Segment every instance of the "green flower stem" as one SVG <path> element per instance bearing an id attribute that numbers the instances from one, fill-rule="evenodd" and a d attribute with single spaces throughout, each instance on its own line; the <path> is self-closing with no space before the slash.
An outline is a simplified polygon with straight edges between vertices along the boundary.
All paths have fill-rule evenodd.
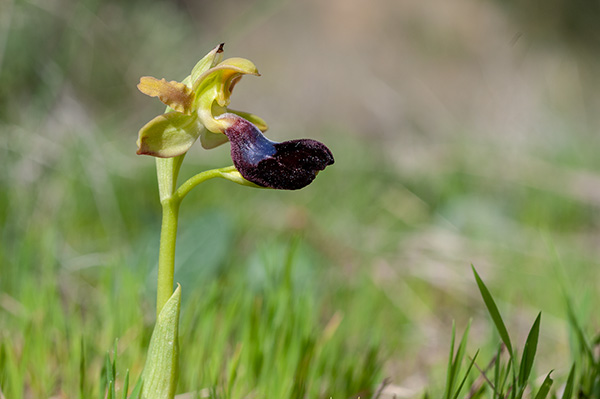
<path id="1" fill-rule="evenodd" d="M 244 179 L 236 169 L 234 166 L 229 166 L 223 168 L 208 170 L 200 173 L 190 178 L 177 189 L 172 197 L 180 201 L 197 185 L 207 180 L 218 177 L 243 185 L 254 187 L 261 187 Z"/>
<path id="2" fill-rule="evenodd" d="M 183 157 L 179 158 L 157 159 L 157 171 L 161 203 L 163 212 L 160 243 L 157 288 L 157 316 L 173 293 L 175 252 L 179 210 L 181 202 L 190 191 L 199 184 L 213 178 L 219 177 L 243 185 L 258 187 L 244 179 L 233 166 L 223 168 L 204 171 L 190 178 L 176 190 L 175 189 L 178 171 Z"/>
<path id="3" fill-rule="evenodd" d="M 159 195 L 161 203 L 167 199 L 171 198 L 176 188 L 177 180 L 179 171 L 184 158 L 185 154 L 171 158 L 156 158 L 157 177 L 158 179 Z"/>
<path id="4" fill-rule="evenodd" d="M 171 296 L 173 292 L 175 255 L 176 241 L 180 200 L 174 199 L 166 199 L 161 202 L 162 206 L 163 214 L 161 229 L 159 256 L 157 290 L 157 318 L 165 304 Z"/>

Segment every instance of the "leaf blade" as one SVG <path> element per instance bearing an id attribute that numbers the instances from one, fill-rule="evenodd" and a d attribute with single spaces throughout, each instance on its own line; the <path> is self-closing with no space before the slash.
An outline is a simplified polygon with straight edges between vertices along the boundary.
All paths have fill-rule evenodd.
<path id="1" fill-rule="evenodd" d="M 569 373 L 565 387 L 564 391 L 563 392 L 562 399 L 571 399 L 573 395 L 574 387 L 575 368 L 575 364 L 574 362 Z"/>
<path id="2" fill-rule="evenodd" d="M 508 351 L 511 358 L 513 357 L 513 351 L 512 346 L 508 332 L 499 311 L 497 306 L 490 292 L 478 274 L 476 270 L 472 264 L 472 269 L 479 289 L 487 309 L 491 317 L 502 340 L 506 346 Z"/>
<path id="3" fill-rule="evenodd" d="M 524 390 L 531 372 L 537 349 L 541 319 L 541 311 L 536 318 L 530 331 L 524 346 L 518 379 L 521 390 Z"/>
<path id="4" fill-rule="evenodd" d="M 174 397 L 178 376 L 179 346 L 178 342 L 179 320 L 181 297 L 181 289 L 179 285 L 176 290 L 166 303 L 158 316 L 155 328 L 151 338 L 147 361 L 142 375 L 143 381 L 142 398 L 147 399 L 171 399 Z"/>
<path id="5" fill-rule="evenodd" d="M 552 380 L 551 375 L 552 371 L 550 371 L 544 380 L 538 392 L 535 397 L 535 399 L 545 399 L 549 393 L 552 385 L 554 381 Z"/>

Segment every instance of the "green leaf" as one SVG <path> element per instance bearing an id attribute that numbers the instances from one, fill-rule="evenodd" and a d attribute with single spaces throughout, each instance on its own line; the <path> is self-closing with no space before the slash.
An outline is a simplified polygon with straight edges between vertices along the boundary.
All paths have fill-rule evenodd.
<path id="1" fill-rule="evenodd" d="M 574 387 L 575 365 L 576 364 L 573 364 L 570 371 L 565 387 L 562 397 L 562 399 L 571 399 L 573 395 Z"/>
<path id="2" fill-rule="evenodd" d="M 541 317 L 541 313 L 539 313 L 528 335 L 524 348 L 521 361 L 518 380 L 522 391 L 524 390 L 531 372 L 536 353 L 539 335 Z"/>
<path id="3" fill-rule="evenodd" d="M 484 302 L 500 336 L 502 340 L 506 346 L 508 351 L 511 358 L 513 358 L 513 351 L 512 346 L 509 335 L 498 309 L 489 291 L 477 273 L 473 265 L 472 264 L 472 269 L 478 286 Z"/>
<path id="4" fill-rule="evenodd" d="M 179 319 L 181 296 L 181 289 L 179 285 L 176 290 L 164 306 L 159 315 L 151 338 L 147 361 L 142 376 L 143 380 L 142 399 L 174 399 L 178 375 L 178 357 L 179 353 L 178 340 Z"/>
<path id="5" fill-rule="evenodd" d="M 552 371 L 550 371 L 543 382 L 538 392 L 535 397 L 535 399 L 545 399 L 547 396 L 553 383 L 553 379 L 552 381 L 551 376 Z"/>

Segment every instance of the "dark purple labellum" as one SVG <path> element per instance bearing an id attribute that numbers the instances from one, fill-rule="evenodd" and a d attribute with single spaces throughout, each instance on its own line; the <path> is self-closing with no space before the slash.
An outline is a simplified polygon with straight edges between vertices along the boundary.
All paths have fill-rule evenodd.
<path id="1" fill-rule="evenodd" d="M 318 172 L 325 169 L 325 167 L 334 163 L 334 159 L 330 150 L 323 144 L 317 141 L 309 139 L 300 139 L 277 143 L 266 138 L 258 128 L 248 121 L 236 115 L 230 114 L 225 114 L 221 117 L 234 120 L 233 125 L 224 131 L 231 143 L 231 156 L 236 168 L 245 179 L 263 187 L 292 190 L 303 188 L 314 180 Z"/>

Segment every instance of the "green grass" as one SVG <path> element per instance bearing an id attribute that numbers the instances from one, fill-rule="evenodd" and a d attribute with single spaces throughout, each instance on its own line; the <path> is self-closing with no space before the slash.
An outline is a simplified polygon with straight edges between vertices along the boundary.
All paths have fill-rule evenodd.
<path id="1" fill-rule="evenodd" d="M 571 357 L 561 345 L 559 363 L 552 356 L 556 344 L 543 337 L 549 328 L 538 317 L 523 341 L 516 341 L 509 334 L 517 306 L 504 303 L 503 309 L 514 316 L 504 319 L 482 280 L 465 277 L 469 292 L 479 285 L 483 298 L 461 306 L 461 294 L 446 283 L 440 285 L 413 271 L 395 271 L 382 280 L 378 275 L 392 270 L 369 268 L 370 251 L 338 245 L 348 241 L 327 235 L 327 229 L 342 229 L 348 223 L 361 224 L 361 197 L 351 199 L 358 220 L 345 221 L 338 226 L 315 227 L 296 207 L 315 215 L 340 212 L 326 202 L 299 192 L 296 200 L 290 194 L 256 190 L 249 195 L 223 181 L 203 186 L 201 195 L 185 204 L 178 250 L 177 281 L 182 282 L 184 295 L 180 332 L 182 352 L 179 391 L 222 398 L 249 397 L 366 397 L 375 393 L 383 378 L 393 375 L 392 383 L 401 383 L 403 373 L 430 373 L 429 384 L 420 387 L 432 397 L 456 398 L 470 391 L 473 397 L 553 397 L 568 389 L 591 398 L 598 389 L 597 339 L 591 333 L 587 308 L 575 305 L 586 298 L 570 293 L 570 285 L 584 274 L 563 275 L 564 269 L 555 259 L 554 276 L 535 276 L 546 289 L 552 280 L 559 278 L 561 289 L 549 299 L 544 311 L 563 315 L 558 327 L 569 331 L 572 338 Z M 64 202 L 44 213 L 35 208 L 41 204 L 27 197 L 27 188 L 15 183 L 2 198 L 4 209 L 12 209 L 3 216 L 1 300 L 0 337 L 0 385 L 5 397 L 100 397 L 107 390 L 121 397 L 127 380 L 132 391 L 143 366 L 152 326 L 158 216 L 156 204 L 144 198 L 154 191 L 152 180 L 108 176 L 118 206 L 111 217 L 117 221 L 114 236 L 92 192 L 82 189 L 85 175 L 67 177 L 60 170 L 45 170 L 46 184 L 62 186 Z M 415 364 L 427 345 L 418 335 L 432 324 L 431 316 L 438 318 L 440 347 L 455 346 L 451 319 L 457 318 L 459 327 L 472 317 L 479 331 L 475 334 L 466 331 L 456 351 L 452 350 L 446 367 L 437 352 L 429 370 L 409 370 L 403 363 Z M 537 289 L 535 280 L 513 286 L 515 275 L 507 280 L 498 275 L 494 287 L 504 302 L 523 289 Z M 358 173 L 351 181 L 354 186 L 384 186 L 389 177 Z M 405 225 L 391 225 L 383 218 L 374 222 L 409 238 L 419 230 Z M 343 172 L 344 164 L 320 177 L 335 182 Z M 489 321 L 477 312 L 486 305 L 491 314 Z M 333 199 L 334 188 L 315 186 Z M 240 202 L 257 210 L 254 216 L 238 206 Z M 399 273 L 405 285 L 390 285 L 387 280 L 397 281 Z M 481 330 L 498 330 L 487 340 Z M 298 201 L 280 211 L 283 201 Z M 501 250 L 496 255 L 499 263 L 507 256 Z M 108 350 L 111 359 L 118 358 L 115 366 L 105 358 Z M 279 225 L 284 217 L 292 218 L 289 225 Z M 563 246 L 546 247 L 549 254 Z M 438 375 L 446 374 L 445 389 Z M 150 165 L 143 172 L 152 175 Z"/>
<path id="2" fill-rule="evenodd" d="M 523 345 L 521 359 L 517 355 L 517 350 L 513 345 L 507 327 L 489 290 L 473 267 L 473 272 L 484 303 L 502 343 L 495 355 L 484 369 L 478 366 L 474 376 L 479 379 L 471 384 L 469 398 L 509 398 L 514 399 L 526 397 L 541 399 L 548 397 L 560 397 L 564 399 L 575 397 L 593 398 L 598 396 L 600 384 L 598 359 L 574 316 L 571 319 L 571 328 L 577 336 L 576 341 L 584 359 L 580 358 L 573 363 L 560 395 L 557 389 L 552 392 L 553 381 L 550 374 L 555 370 L 549 370 L 539 386 L 530 379 L 536 357 L 540 333 L 541 313 L 536 317 Z M 463 385 L 476 362 L 479 351 L 471 358 L 460 384 L 457 383 L 463 366 L 463 360 L 466 349 L 469 328 L 467 328 L 455 354 L 454 349 L 455 331 L 453 325 L 451 348 L 447 372 L 445 398 L 459 398 Z M 577 373 L 578 363 L 581 370 Z"/>
<path id="3" fill-rule="evenodd" d="M 314 286 L 307 286 L 296 275 L 294 263 L 300 260 L 309 261 L 302 255 L 297 255 L 292 244 L 287 259 L 267 267 L 261 261 L 256 271 L 264 275 L 251 285 L 243 266 L 230 265 L 228 270 L 195 285 L 184 283 L 185 298 L 180 329 L 182 347 L 180 385 L 182 392 L 212 389 L 217 397 L 237 397 L 249 395 L 288 397 L 319 396 L 343 392 L 344 396 L 366 394 L 378 383 L 381 362 L 376 339 L 349 325 L 340 313 L 321 313 L 323 297 Z M 7 278 L 10 288 L 3 288 L 4 306 L 0 380 L 6 397 L 44 396 L 52 392 L 69 396 L 79 390 L 84 398 L 99 390 L 101 367 L 107 375 L 102 355 L 114 339 L 119 338 L 119 365 L 127 365 L 132 376 L 139 375 L 152 326 L 150 317 L 144 318 L 143 305 L 149 306 L 143 278 L 138 278 L 120 264 L 101 266 L 94 271 L 64 272 L 57 288 L 54 284 L 61 272 L 49 263 L 46 270 L 33 278 Z M 124 368 L 117 370 L 117 384 L 123 382 Z M 5 311 L 10 305 L 9 298 L 16 304 L 12 314 Z M 40 253 L 33 245 L 26 252 Z M 75 301 L 71 295 L 86 302 Z M 282 243 L 279 248 L 290 247 Z M 16 274 L 20 269 L 10 269 Z"/>

